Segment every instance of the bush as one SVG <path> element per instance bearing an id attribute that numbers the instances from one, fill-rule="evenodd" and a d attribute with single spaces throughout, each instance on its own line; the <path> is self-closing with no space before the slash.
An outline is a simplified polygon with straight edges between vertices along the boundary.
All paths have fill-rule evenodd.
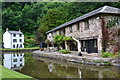
<path id="1" fill-rule="evenodd" d="M 58 51 L 64 54 L 71 53 L 69 50 L 62 49 L 64 50 L 60 50 Z"/>
<path id="2" fill-rule="evenodd" d="M 116 57 L 120 57 L 120 52 L 116 52 Z"/>
<path id="3" fill-rule="evenodd" d="M 102 52 L 102 55 L 100 55 L 104 58 L 110 57 L 114 57 L 114 55 L 108 52 Z"/>

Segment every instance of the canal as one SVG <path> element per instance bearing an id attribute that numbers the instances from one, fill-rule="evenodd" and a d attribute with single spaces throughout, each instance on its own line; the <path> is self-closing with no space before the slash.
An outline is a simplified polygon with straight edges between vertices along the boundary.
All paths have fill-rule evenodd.
<path id="1" fill-rule="evenodd" d="M 45 58 L 41 58 L 35 57 L 31 54 L 33 53 L 17 53 L 13 52 L 15 53 L 3 53 L 2 58 L 3 58 L 2 61 L 2 65 L 5 67 L 16 71 L 33 77 L 38 79 L 41 78 L 120 78 L 120 69 L 119 67 L 111 66 L 105 66 L 107 67 L 100 66 L 102 67 L 92 65 L 78 64 L 76 63 L 66 62 L 55 60 Z"/>

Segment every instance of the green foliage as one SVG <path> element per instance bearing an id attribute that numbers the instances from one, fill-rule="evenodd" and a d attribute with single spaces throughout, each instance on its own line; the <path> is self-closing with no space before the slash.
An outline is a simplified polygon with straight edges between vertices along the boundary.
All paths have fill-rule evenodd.
<path id="1" fill-rule="evenodd" d="M 3 33 L 7 27 L 8 28 L 11 30 L 17 30 L 21 29 L 21 31 L 26 35 L 24 36 L 29 37 L 35 40 L 34 41 L 33 43 L 33 40 L 26 40 L 25 43 L 26 46 L 30 44 L 30 46 L 33 46 L 34 43 L 38 43 L 37 44 L 41 42 L 39 41 L 44 41 L 46 38 L 46 34 L 45 34 L 47 31 L 52 29 L 64 23 L 80 16 L 91 11 L 100 7 L 106 5 L 112 6 L 120 8 L 119 6 L 120 4 L 119 2 L 113 3 L 109 3 L 101 2 L 103 3 L 98 3 L 92 2 L 94 3 L 75 2 L 56 2 L 29 2 L 25 3 L 17 2 L 3 2 L 2 5 L 2 28 Z M 30 35 L 32 35 L 36 36 L 33 38 L 33 36 L 30 37 Z"/>
<path id="2" fill-rule="evenodd" d="M 120 57 L 120 52 L 116 52 L 116 57 Z"/>
<path id="3" fill-rule="evenodd" d="M 115 19 L 108 20 L 110 21 L 107 23 L 107 28 L 113 27 L 114 26 L 118 23 L 118 19 L 117 18 Z"/>
<path id="4" fill-rule="evenodd" d="M 64 50 L 60 50 L 58 51 L 64 54 L 71 53 L 69 50 L 62 49 Z"/>
<path id="5" fill-rule="evenodd" d="M 50 42 L 49 39 L 46 39 L 45 42 L 47 44 L 51 43 Z"/>
<path id="6" fill-rule="evenodd" d="M 70 40 L 74 40 L 72 38 L 63 36 L 64 35 L 57 35 L 55 36 L 54 37 L 55 43 L 59 45 L 63 43 L 65 41 Z"/>
<path id="7" fill-rule="evenodd" d="M 61 45 L 64 41 L 64 36 L 62 35 L 58 35 L 54 36 L 54 38 L 55 41 L 54 42 L 59 45 Z"/>
<path id="8" fill-rule="evenodd" d="M 114 55 L 108 52 L 102 52 L 102 55 L 100 55 L 104 58 L 110 57 L 114 57 Z"/>
<path id="9" fill-rule="evenodd" d="M 65 41 L 74 40 L 72 38 L 68 37 L 64 37 L 63 40 Z"/>
<path id="10" fill-rule="evenodd" d="M 104 61 L 103 63 L 107 65 L 111 65 L 109 61 Z"/>

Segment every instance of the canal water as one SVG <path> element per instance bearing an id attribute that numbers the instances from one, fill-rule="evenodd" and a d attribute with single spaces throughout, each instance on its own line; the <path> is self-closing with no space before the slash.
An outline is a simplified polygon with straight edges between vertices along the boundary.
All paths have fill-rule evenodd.
<path id="1" fill-rule="evenodd" d="M 118 67 L 113 66 L 101 67 L 89 65 L 73 63 L 71 63 L 55 60 L 45 58 L 41 58 L 35 57 L 31 54 L 33 53 L 3 53 L 2 57 L 3 59 L 3 63 L 2 63 L 4 67 L 11 69 L 16 71 L 33 77 L 38 79 L 41 78 L 120 78 L 120 68 Z"/>

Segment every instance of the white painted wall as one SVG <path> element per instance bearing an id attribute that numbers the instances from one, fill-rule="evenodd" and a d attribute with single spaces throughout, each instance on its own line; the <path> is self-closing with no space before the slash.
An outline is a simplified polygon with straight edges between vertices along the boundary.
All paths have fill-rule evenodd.
<path id="1" fill-rule="evenodd" d="M 51 41 L 55 40 L 54 39 L 52 33 L 50 33 L 47 35 L 47 39 L 49 39 Z"/>
<path id="2" fill-rule="evenodd" d="M 3 39 L 4 47 L 7 48 L 11 48 L 12 41 L 11 40 L 11 35 L 7 30 L 3 35 Z"/>
<path id="3" fill-rule="evenodd" d="M 16 37 L 13 36 L 13 34 L 11 34 L 7 31 L 3 34 L 3 38 L 4 48 L 10 48 L 10 49 L 14 48 L 13 45 L 15 45 L 15 48 L 20 48 L 24 48 L 24 36 L 23 34 L 20 38 L 19 34 L 16 34 Z M 13 39 L 17 39 L 17 42 L 13 42 Z M 21 42 L 18 40 L 22 39 L 22 42 Z M 19 46 L 22 45 L 22 47 Z M 17 46 L 18 43 L 18 47 Z"/>
<path id="4" fill-rule="evenodd" d="M 10 69 L 12 64 L 11 65 L 12 59 L 11 58 L 11 54 L 4 54 L 4 58 L 3 63 L 4 61 L 4 67 L 8 68 L 9 69 Z"/>

